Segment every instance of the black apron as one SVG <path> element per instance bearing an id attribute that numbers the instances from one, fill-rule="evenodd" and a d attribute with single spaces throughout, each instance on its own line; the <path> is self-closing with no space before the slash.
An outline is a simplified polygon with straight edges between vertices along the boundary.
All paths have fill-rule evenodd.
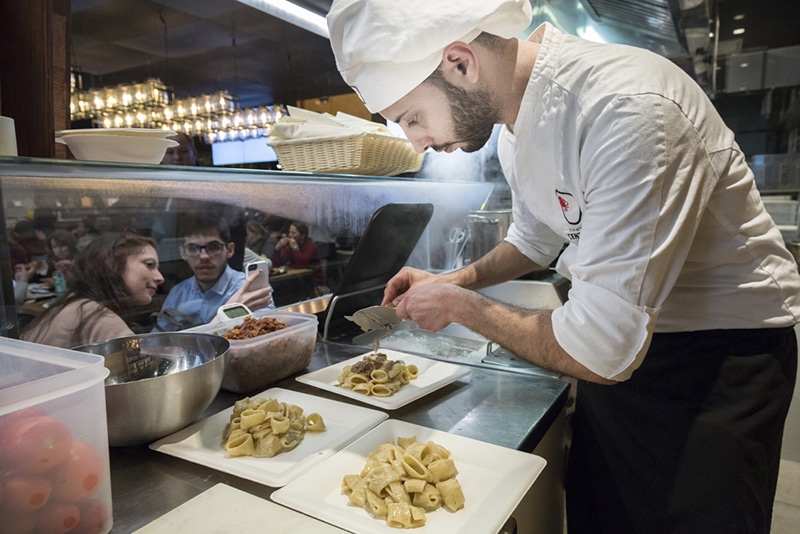
<path id="1" fill-rule="evenodd" d="M 609 387 L 582 381 L 578 383 L 567 479 L 567 512 L 569 534 L 748 533 L 769 533 L 779 466 L 783 428 L 795 385 L 797 366 L 797 339 L 793 328 L 751 330 L 723 330 L 655 335 L 645 360 L 629 380 Z"/>

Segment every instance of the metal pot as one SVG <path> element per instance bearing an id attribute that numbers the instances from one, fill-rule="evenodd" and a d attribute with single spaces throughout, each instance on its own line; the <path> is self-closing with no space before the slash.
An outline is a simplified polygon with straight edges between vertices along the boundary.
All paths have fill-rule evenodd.
<path id="1" fill-rule="evenodd" d="M 512 220 L 512 209 L 502 210 L 482 210 L 470 211 L 465 219 L 469 231 L 470 251 L 469 261 L 475 261 L 486 254 L 504 240 Z"/>
<path id="2" fill-rule="evenodd" d="M 75 350 L 103 356 L 110 373 L 105 383 L 106 405 L 109 440 L 110 446 L 131 446 L 149 442 L 170 434 L 195 421 L 210 404 L 220 389 L 226 366 L 226 355 L 231 343 L 222 337 L 204 333 L 173 332 L 135 335 L 79 347 Z"/>

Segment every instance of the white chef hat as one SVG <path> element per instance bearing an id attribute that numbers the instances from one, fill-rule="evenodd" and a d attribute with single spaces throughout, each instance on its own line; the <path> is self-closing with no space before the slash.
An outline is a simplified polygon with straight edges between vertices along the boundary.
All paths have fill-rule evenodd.
<path id="1" fill-rule="evenodd" d="M 379 112 L 399 100 L 427 78 L 441 64 L 444 47 L 455 41 L 470 42 L 483 31 L 505 38 L 514 37 L 530 25 L 533 16 L 529 0 L 334 0 L 327 18 L 331 42 L 338 68 L 344 79 L 359 95 L 371 112 Z"/>

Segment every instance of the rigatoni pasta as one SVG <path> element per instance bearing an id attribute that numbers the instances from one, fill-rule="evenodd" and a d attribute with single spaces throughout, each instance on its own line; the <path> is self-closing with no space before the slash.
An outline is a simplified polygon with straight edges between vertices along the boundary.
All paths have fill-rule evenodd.
<path id="1" fill-rule="evenodd" d="M 387 442 L 380 445 L 367 456 L 366 463 L 360 474 L 348 474 L 343 477 L 341 488 L 351 503 L 363 508 L 377 519 L 385 520 L 388 526 L 396 528 L 415 528 L 425 525 L 427 513 L 443 507 L 451 512 L 456 512 L 465 506 L 465 497 L 456 476 L 458 472 L 449 450 L 433 442 L 419 443 L 415 437 L 397 438 L 397 443 Z"/>
<path id="2" fill-rule="evenodd" d="M 416 365 L 408 365 L 402 360 L 395 361 L 389 360 L 384 353 L 373 352 L 364 356 L 362 360 L 351 366 L 345 366 L 337 379 L 338 385 L 343 388 L 352 390 L 354 392 L 377 397 L 389 397 L 411 381 L 417 378 L 419 371 Z"/>
<path id="3" fill-rule="evenodd" d="M 222 447 L 233 457 L 242 456 L 269 457 L 296 448 L 303 439 L 306 432 L 320 432 L 325 430 L 325 425 L 321 416 L 315 412 L 305 416 L 302 407 L 281 402 L 273 398 L 256 398 L 252 399 L 248 397 L 237 401 L 234 405 L 230 420 L 223 433 Z"/>

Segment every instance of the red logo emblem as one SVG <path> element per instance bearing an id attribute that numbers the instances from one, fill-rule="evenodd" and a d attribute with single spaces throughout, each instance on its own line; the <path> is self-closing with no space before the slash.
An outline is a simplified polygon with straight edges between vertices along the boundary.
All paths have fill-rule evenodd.
<path id="1" fill-rule="evenodd" d="M 574 225 L 580 224 L 582 217 L 582 213 L 580 208 L 574 198 L 572 194 L 565 192 L 555 190 L 556 197 L 565 219 L 569 224 Z"/>

